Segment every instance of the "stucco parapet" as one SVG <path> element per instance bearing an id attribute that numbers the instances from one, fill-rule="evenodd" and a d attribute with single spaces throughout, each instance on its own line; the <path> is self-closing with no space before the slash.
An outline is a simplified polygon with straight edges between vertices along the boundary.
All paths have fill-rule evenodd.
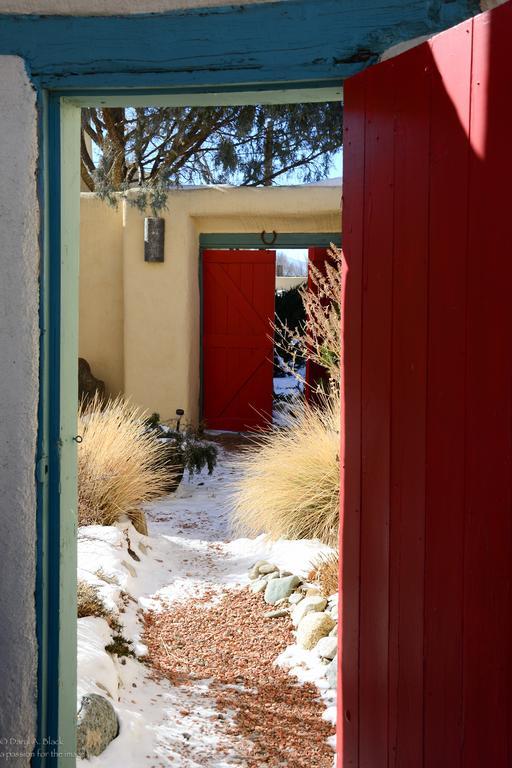
<path id="1" fill-rule="evenodd" d="M 54 15 L 68 15 L 103 16 L 145 13 L 160 13 L 178 10 L 182 10 L 229 5 L 228 0 L 0 0 L 0 13 Z M 237 0 L 237 5 L 245 5 L 261 3 L 275 2 L 275 0 Z"/>

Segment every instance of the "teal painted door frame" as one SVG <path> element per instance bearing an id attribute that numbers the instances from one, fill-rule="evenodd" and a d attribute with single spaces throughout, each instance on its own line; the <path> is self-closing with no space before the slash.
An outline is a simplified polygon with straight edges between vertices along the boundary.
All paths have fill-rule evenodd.
<path id="1" fill-rule="evenodd" d="M 76 681 L 76 531 L 77 509 L 76 448 L 77 408 L 79 202 L 80 183 L 79 168 L 79 144 L 80 110 L 54 94 L 45 92 L 41 95 L 42 169 L 41 197 L 43 205 L 40 315 L 41 345 L 39 423 L 37 471 L 38 488 L 36 614 L 39 653 L 38 664 L 38 728 L 33 765 L 39 768 L 46 766 L 72 766 L 75 762 Z"/>
<path id="2" fill-rule="evenodd" d="M 80 110 L 84 102 L 101 106 L 125 104 L 153 105 L 154 94 L 139 90 L 121 98 L 115 91 L 101 93 L 94 98 L 84 94 L 43 90 L 39 95 L 41 119 L 40 130 L 42 156 L 40 192 L 42 215 L 41 307 L 40 311 L 41 341 L 39 432 L 37 465 L 38 501 L 37 597 L 36 602 L 39 650 L 38 671 L 38 742 L 32 763 L 35 768 L 72 768 L 75 764 L 76 736 L 76 558 L 77 490 L 76 466 L 78 318 L 80 160 L 79 149 Z M 302 91 L 291 85 L 289 90 L 281 82 L 277 89 L 274 83 L 237 93 L 230 90 L 225 93 L 205 91 L 201 94 L 159 93 L 159 104 L 174 106 L 187 105 L 193 100 L 196 105 L 313 101 L 323 97 L 340 98 L 340 88 L 326 92 L 323 82 Z M 299 244 L 300 239 L 287 237 L 286 245 Z"/>

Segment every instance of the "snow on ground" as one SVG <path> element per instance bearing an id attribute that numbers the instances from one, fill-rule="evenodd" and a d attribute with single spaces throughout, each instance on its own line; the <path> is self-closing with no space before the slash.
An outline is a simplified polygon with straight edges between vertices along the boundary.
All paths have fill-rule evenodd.
<path id="1" fill-rule="evenodd" d="M 119 618 L 124 636 L 131 641 L 136 656 L 143 656 L 146 650 L 141 638 L 141 611 L 160 608 L 162 599 L 168 602 L 196 597 L 208 590 L 220 591 L 227 587 L 241 587 L 249 583 L 248 570 L 258 559 L 265 559 L 295 573 L 306 575 L 312 560 L 325 547 L 314 541 L 282 541 L 270 543 L 262 536 L 253 539 L 233 537 L 230 528 L 230 485 L 236 470 L 230 467 L 230 452 L 221 447 L 217 466 L 212 476 L 203 474 L 191 478 L 185 477 L 176 493 L 147 507 L 149 537 L 139 535 L 128 520 L 109 527 L 89 526 L 80 528 L 78 538 L 78 577 L 97 586 L 105 603 Z M 208 687 L 207 681 L 176 687 L 166 680 L 152 680 L 151 670 L 136 658 L 111 656 L 104 649 L 115 633 L 105 619 L 89 617 L 78 620 L 78 699 L 85 693 L 94 692 L 111 697 L 120 721 L 120 734 L 99 757 L 77 761 L 82 767 L 135 768 L 172 765 L 187 768 L 223 768 L 229 764 L 221 757 L 214 763 L 202 760 L 203 749 L 216 743 L 215 714 L 204 694 Z M 333 718 L 334 692 L 326 690 L 326 682 L 319 683 L 321 663 L 315 654 L 292 646 L 279 658 L 279 663 L 291 667 L 300 679 L 314 681 L 321 687 L 328 720 Z M 185 761 L 179 748 L 185 737 L 191 749 Z"/>
<path id="2" fill-rule="evenodd" d="M 286 374 L 286 375 L 274 377 L 273 382 L 274 402 L 272 423 L 277 426 L 285 426 L 289 421 L 290 413 L 295 411 L 304 391 L 304 384 L 292 374 Z M 297 371 L 300 376 L 305 377 L 305 366 L 303 366 Z"/>

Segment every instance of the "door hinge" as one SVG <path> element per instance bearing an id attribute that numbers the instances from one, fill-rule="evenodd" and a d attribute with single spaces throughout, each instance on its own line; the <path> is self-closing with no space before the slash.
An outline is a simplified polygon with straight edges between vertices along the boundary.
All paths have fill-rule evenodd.
<path id="1" fill-rule="evenodd" d="M 48 481 L 48 456 L 43 456 L 36 462 L 36 479 L 38 483 L 44 484 Z"/>

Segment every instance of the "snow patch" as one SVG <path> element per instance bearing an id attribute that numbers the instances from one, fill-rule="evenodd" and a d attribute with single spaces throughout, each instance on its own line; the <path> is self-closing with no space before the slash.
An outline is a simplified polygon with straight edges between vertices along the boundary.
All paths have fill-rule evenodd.
<path id="1" fill-rule="evenodd" d="M 329 549 L 315 541 L 269 541 L 264 537 L 232 539 L 230 516 L 232 484 L 236 471 L 230 464 L 229 452 L 221 449 L 215 474 L 185 477 L 177 493 L 146 506 L 149 536 L 139 534 L 128 519 L 110 527 L 90 526 L 80 528 L 78 534 L 78 577 L 97 586 L 102 598 L 122 627 L 121 634 L 131 642 L 134 653 L 141 658 L 147 650 L 142 640 L 142 611 L 159 609 L 162 604 L 199 596 L 207 590 L 220 592 L 227 587 L 244 587 L 248 582 L 248 570 L 257 560 L 264 559 L 294 573 L 306 576 L 314 558 Z M 231 764 L 228 755 L 212 765 L 202 758 L 216 743 L 216 712 L 204 694 L 208 692 L 208 681 L 197 681 L 187 686 L 173 687 L 169 681 L 151 678 L 151 670 L 135 658 L 114 658 L 104 650 L 114 634 L 105 619 L 89 617 L 78 620 L 78 696 L 94 691 L 111 698 L 120 720 L 120 734 L 99 757 L 77 761 L 78 767 L 139 768 L 171 763 L 179 768 L 222 768 Z M 325 717 L 333 722 L 335 718 L 335 691 L 329 690 L 323 675 L 325 667 L 314 651 L 306 652 L 292 645 L 275 662 L 286 666 L 302 681 L 311 681 L 318 686 L 326 708 Z M 187 744 L 187 757 L 182 756 L 184 740 Z"/>

